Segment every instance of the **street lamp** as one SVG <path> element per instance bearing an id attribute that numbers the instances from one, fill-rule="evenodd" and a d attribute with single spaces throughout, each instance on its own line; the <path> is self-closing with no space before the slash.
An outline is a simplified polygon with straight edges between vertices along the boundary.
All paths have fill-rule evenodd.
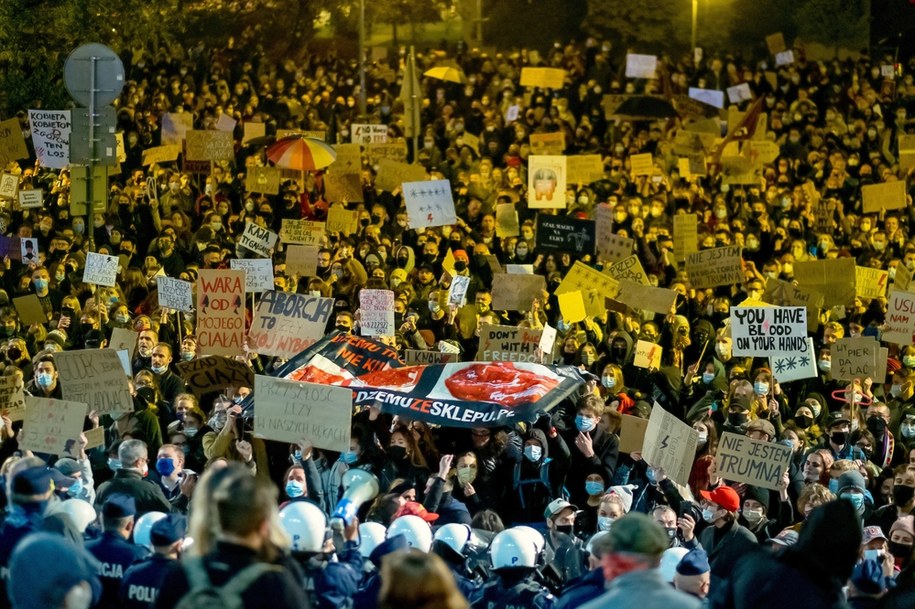
<path id="1" fill-rule="evenodd" d="M 692 10 L 691 33 L 691 46 L 690 51 L 695 57 L 695 51 L 697 44 L 697 32 L 698 10 L 698 0 L 692 0 Z"/>
<path id="2" fill-rule="evenodd" d="M 358 33 L 359 59 L 359 80 L 360 92 L 358 100 L 358 105 L 360 118 L 364 118 L 367 112 L 365 62 L 366 57 L 365 46 L 365 0 L 360 0 L 358 25 L 359 29 Z"/>

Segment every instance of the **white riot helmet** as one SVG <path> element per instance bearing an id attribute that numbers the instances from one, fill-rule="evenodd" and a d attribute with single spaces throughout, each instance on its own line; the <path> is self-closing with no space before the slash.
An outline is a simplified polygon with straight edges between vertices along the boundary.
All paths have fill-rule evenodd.
<path id="1" fill-rule="evenodd" d="M 418 516 L 412 515 L 406 515 L 398 518 L 392 522 L 387 531 L 387 538 L 389 539 L 399 534 L 403 534 L 407 541 L 409 547 L 419 550 L 423 552 L 428 552 L 431 546 L 433 538 L 430 525 L 424 520 Z"/>
<path id="2" fill-rule="evenodd" d="M 434 541 L 438 541 L 443 543 L 459 554 L 463 555 L 465 547 L 471 539 L 472 533 L 472 528 L 465 524 L 452 523 L 444 525 L 437 530 L 434 536 Z"/>
<path id="3" fill-rule="evenodd" d="M 546 542 L 545 538 L 540 532 L 533 528 L 525 525 L 512 527 L 512 529 L 528 536 L 530 540 L 534 543 L 538 553 L 542 552 L 545 548 Z"/>
<path id="4" fill-rule="evenodd" d="M 89 525 L 97 519 L 97 513 L 93 506 L 86 501 L 81 499 L 72 498 L 54 504 L 48 511 L 48 515 L 59 514 L 66 514 L 80 533 L 84 533 Z"/>
<path id="5" fill-rule="evenodd" d="M 496 535 L 490 547 L 490 556 L 493 569 L 520 567 L 532 568 L 536 567 L 540 552 L 528 531 L 519 530 L 520 526 L 502 531 Z"/>
<path id="6" fill-rule="evenodd" d="M 681 547 L 667 548 L 662 554 L 659 565 L 659 572 L 664 581 L 668 583 L 673 583 L 674 578 L 678 564 L 689 551 L 688 549 Z"/>
<path id="7" fill-rule="evenodd" d="M 364 559 L 368 559 L 376 547 L 386 540 L 386 527 L 380 523 L 372 522 L 366 522 L 359 525 L 359 531 L 360 539 L 359 552 Z"/>
<path id="8" fill-rule="evenodd" d="M 280 524 L 283 529 L 292 540 L 291 551 L 296 552 L 321 552 L 323 548 L 327 526 L 327 519 L 323 511 L 316 505 L 308 501 L 295 501 L 287 504 L 279 513 Z"/>
<path id="9" fill-rule="evenodd" d="M 165 513 L 154 511 L 145 514 L 136 520 L 133 532 L 134 543 L 147 548 L 152 551 L 153 547 L 151 540 L 151 529 L 155 523 L 167 517 Z"/>

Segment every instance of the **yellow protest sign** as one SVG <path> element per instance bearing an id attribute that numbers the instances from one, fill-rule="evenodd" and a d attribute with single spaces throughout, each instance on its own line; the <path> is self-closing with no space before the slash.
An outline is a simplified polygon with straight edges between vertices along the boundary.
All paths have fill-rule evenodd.
<path id="1" fill-rule="evenodd" d="M 676 214 L 673 218 L 673 241 L 674 253 L 677 260 L 685 260 L 686 255 L 698 251 L 698 218 L 697 214 Z"/>
<path id="2" fill-rule="evenodd" d="M 560 308 L 563 318 L 566 323 L 573 323 L 583 321 L 587 316 L 582 294 L 579 290 L 558 295 L 558 299 Z"/>
<path id="3" fill-rule="evenodd" d="M 602 315 L 606 308 L 605 304 L 606 298 L 613 298 L 619 293 L 619 283 L 616 279 L 593 268 L 577 260 L 555 291 L 555 295 L 576 291 L 581 292 L 588 316 L 594 317 Z"/>
<path id="4" fill-rule="evenodd" d="M 823 295 L 823 306 L 827 307 L 842 306 L 850 306 L 854 303 L 856 282 L 855 260 L 851 258 L 838 258 L 831 260 L 823 260 L 796 262 L 794 266 L 795 278 L 799 286 Z"/>
<path id="5" fill-rule="evenodd" d="M 641 339 L 637 340 L 633 365 L 640 368 L 659 370 L 661 363 L 661 356 L 664 348 L 656 344 Z"/>
<path id="6" fill-rule="evenodd" d="M 859 297 L 870 298 L 882 298 L 886 296 L 888 281 L 888 271 L 884 270 L 867 267 L 856 266 L 856 292 Z"/>
<path id="7" fill-rule="evenodd" d="M 530 87 L 560 89 L 564 86 L 564 81 L 566 74 L 566 70 L 557 68 L 525 67 L 521 70 L 520 84 L 524 87 Z"/>
<path id="8" fill-rule="evenodd" d="M 575 155 L 566 157 L 567 173 L 567 182 L 571 184 L 589 184 L 602 179 L 604 175 L 604 170 L 601 155 L 597 154 L 592 154 L 588 155 Z"/>
<path id="9" fill-rule="evenodd" d="M 530 154 L 535 155 L 562 155 L 566 146 L 564 132 L 560 131 L 549 133 L 532 133 L 530 136 Z"/>
<path id="10" fill-rule="evenodd" d="M 652 154 L 648 153 L 638 154 L 630 156 L 631 166 L 631 172 L 633 176 L 648 175 L 653 175 L 655 171 Z"/>
<path id="11" fill-rule="evenodd" d="M 211 161 L 230 160 L 234 158 L 234 149 L 232 133 L 223 131 L 214 131 L 191 130 L 186 133 L 186 161 Z"/>
<path id="12" fill-rule="evenodd" d="M 906 189 L 906 181 L 895 180 L 894 181 L 877 184 L 863 186 L 861 190 L 863 202 L 863 209 L 864 213 L 876 213 L 882 210 L 889 210 L 905 208 L 907 204 Z"/>

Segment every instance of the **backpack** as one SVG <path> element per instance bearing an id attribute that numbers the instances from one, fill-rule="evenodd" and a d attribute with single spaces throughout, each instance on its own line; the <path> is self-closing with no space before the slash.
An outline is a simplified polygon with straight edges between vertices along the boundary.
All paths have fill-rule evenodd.
<path id="1" fill-rule="evenodd" d="M 175 609 L 244 609 L 244 603 L 241 596 L 255 581 L 268 572 L 280 572 L 281 568 L 264 563 L 258 563 L 250 565 L 236 574 L 224 585 L 220 587 L 214 586 L 210 580 L 201 557 L 197 557 L 185 561 L 183 567 L 191 589 L 180 599 Z"/>

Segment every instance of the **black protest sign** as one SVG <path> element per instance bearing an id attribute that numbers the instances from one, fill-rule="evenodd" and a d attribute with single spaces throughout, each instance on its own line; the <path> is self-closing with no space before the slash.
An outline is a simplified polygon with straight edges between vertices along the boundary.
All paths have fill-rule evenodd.
<path id="1" fill-rule="evenodd" d="M 596 239 L 596 227 L 594 221 L 538 214 L 536 228 L 536 249 L 543 251 L 550 251 L 567 252 L 578 256 L 593 255 L 595 251 Z"/>
<path id="2" fill-rule="evenodd" d="M 242 386 L 253 387 L 254 379 L 254 371 L 245 364 L 236 360 L 222 356 L 213 355 L 189 361 L 178 363 L 176 367 L 177 373 L 185 382 L 195 395 L 201 395 L 231 386 L 236 387 Z"/>

